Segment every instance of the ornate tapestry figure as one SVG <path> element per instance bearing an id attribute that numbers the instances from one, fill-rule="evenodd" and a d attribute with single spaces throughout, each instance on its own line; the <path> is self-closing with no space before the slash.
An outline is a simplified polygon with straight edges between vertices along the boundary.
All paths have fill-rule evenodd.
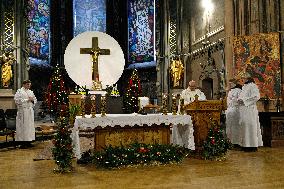
<path id="1" fill-rule="evenodd" d="M 267 33 L 269 34 L 260 33 L 248 36 L 238 36 L 234 37 L 234 77 L 241 80 L 243 83 L 243 79 L 247 73 L 252 77 L 259 88 L 261 97 L 277 98 L 280 94 L 281 90 L 280 88 L 281 82 L 280 52 L 280 46 L 279 33 Z"/>
<path id="2" fill-rule="evenodd" d="M 12 77 L 13 79 L 12 64 L 14 63 L 15 59 L 14 55 L 11 53 L 4 53 L 1 57 L 0 55 L 1 67 L 1 83 L 3 88 L 9 88 L 11 85 Z"/>
<path id="3" fill-rule="evenodd" d="M 173 85 L 171 86 L 176 87 L 182 86 L 183 82 L 182 81 L 184 72 L 184 68 L 183 64 L 181 60 L 172 60 L 171 67 L 170 66 L 171 77 Z"/>

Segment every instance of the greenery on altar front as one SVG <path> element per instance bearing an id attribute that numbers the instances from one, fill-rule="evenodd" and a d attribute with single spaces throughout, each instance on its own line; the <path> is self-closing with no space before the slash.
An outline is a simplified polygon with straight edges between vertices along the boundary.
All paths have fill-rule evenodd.
<path id="1" fill-rule="evenodd" d="M 127 146 L 116 146 L 118 147 L 109 146 L 102 151 L 93 151 L 95 152 L 88 151 L 82 154 L 82 158 L 77 163 L 83 164 L 94 163 L 97 167 L 110 169 L 114 168 L 118 168 L 131 166 L 146 165 L 160 165 L 178 163 L 182 162 L 183 159 L 189 155 L 192 151 L 186 148 L 180 146 L 174 145 L 152 144 L 134 143 Z"/>
<path id="2" fill-rule="evenodd" d="M 232 149 L 233 145 L 232 144 L 227 137 L 224 136 L 223 130 L 220 129 L 219 126 L 215 125 L 213 127 L 209 129 L 207 137 L 205 141 L 204 140 L 202 155 L 203 158 L 209 160 L 222 160 L 225 156 L 228 150 L 231 149 Z"/>

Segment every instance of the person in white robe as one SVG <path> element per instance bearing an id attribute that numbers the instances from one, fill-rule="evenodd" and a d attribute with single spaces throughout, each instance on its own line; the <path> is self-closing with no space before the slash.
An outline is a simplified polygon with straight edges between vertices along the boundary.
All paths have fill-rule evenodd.
<path id="1" fill-rule="evenodd" d="M 180 97 L 180 99 L 184 99 L 184 105 L 185 105 L 189 104 L 195 100 L 195 95 L 198 95 L 198 100 L 206 100 L 206 97 L 203 92 L 199 89 L 197 89 L 197 86 L 195 81 L 193 80 L 191 80 L 188 85 L 188 88 L 184 89 L 181 94 Z M 180 101 L 178 107 L 178 112 L 180 112 Z"/>
<path id="2" fill-rule="evenodd" d="M 31 81 L 29 80 L 24 80 L 22 88 L 18 89 L 14 97 L 15 102 L 17 106 L 16 128 L 16 141 L 20 141 L 22 145 L 20 147 L 24 148 L 32 146 L 31 142 L 35 140 L 35 136 L 34 117 L 34 106 L 37 101 L 37 100 L 34 94 L 30 89 L 31 85 Z"/>
<path id="3" fill-rule="evenodd" d="M 240 119 L 240 110 L 239 112 L 240 105 L 238 101 L 239 96 L 241 92 L 242 85 L 239 84 L 237 80 L 232 80 L 232 87 L 228 94 L 227 99 L 227 110 L 225 111 L 226 119 L 226 134 L 229 139 L 230 139 L 231 143 L 235 145 L 239 145 L 241 144 L 240 135 L 240 123 L 239 125 Z"/>
<path id="4" fill-rule="evenodd" d="M 263 144 L 260 126 L 259 118 L 256 103 L 260 98 L 260 95 L 259 90 L 257 86 L 254 82 L 254 79 L 250 77 L 246 81 L 239 96 L 238 102 L 239 101 L 244 106 L 240 106 L 240 121 L 241 131 L 240 129 L 241 140 L 242 140 L 240 145 L 242 146 L 244 151 L 257 151 L 257 147 L 262 146 L 263 146 Z"/>

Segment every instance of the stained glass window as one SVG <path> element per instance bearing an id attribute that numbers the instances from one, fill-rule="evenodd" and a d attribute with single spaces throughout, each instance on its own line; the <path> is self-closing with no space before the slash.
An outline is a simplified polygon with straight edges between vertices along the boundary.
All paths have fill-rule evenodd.
<path id="1" fill-rule="evenodd" d="M 129 63 L 154 63 L 154 45 L 155 37 L 154 28 L 155 12 L 154 10 L 155 0 L 128 0 L 128 30 L 129 34 L 128 38 L 129 42 Z"/>
<path id="2" fill-rule="evenodd" d="M 49 63 L 49 59 L 50 35 L 49 37 L 50 31 L 50 0 L 28 0 L 28 26 L 27 30 L 28 34 L 28 47 L 30 51 L 29 54 L 30 63 L 33 64 L 38 64 L 43 63 L 47 64 Z"/>
<path id="3" fill-rule="evenodd" d="M 86 31 L 95 31 L 106 32 L 106 0 L 75 0 L 73 1 L 74 11 L 73 10 L 74 18 L 74 36 L 78 36 L 77 35 Z"/>

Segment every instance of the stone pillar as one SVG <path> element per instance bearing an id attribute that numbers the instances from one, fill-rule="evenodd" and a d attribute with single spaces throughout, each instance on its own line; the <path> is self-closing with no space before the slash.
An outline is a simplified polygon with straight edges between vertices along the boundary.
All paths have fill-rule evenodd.
<path id="1" fill-rule="evenodd" d="M 233 77 L 233 46 L 234 28 L 234 4 L 233 0 L 226 0 L 225 3 L 225 38 L 226 36 L 225 45 L 225 59 L 226 79 L 226 87 L 228 87 L 227 85 L 229 82 L 227 81 Z"/>

